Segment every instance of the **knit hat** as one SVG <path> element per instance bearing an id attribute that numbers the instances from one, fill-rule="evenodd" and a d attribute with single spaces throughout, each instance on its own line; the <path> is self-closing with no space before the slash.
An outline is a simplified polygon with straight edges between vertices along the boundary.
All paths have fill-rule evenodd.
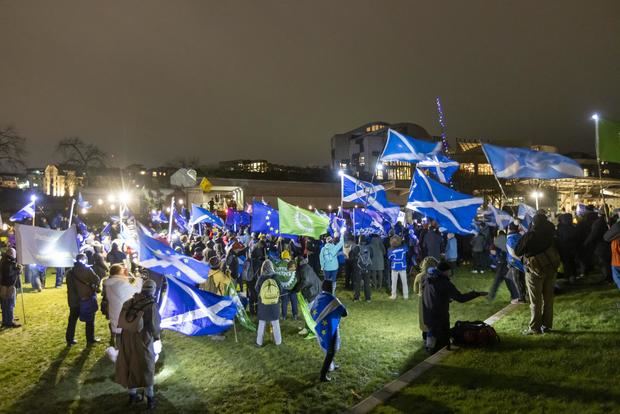
<path id="1" fill-rule="evenodd" d="M 143 283 L 141 292 L 148 295 L 153 296 L 154 296 L 156 289 L 156 282 L 151 279 L 148 279 Z"/>

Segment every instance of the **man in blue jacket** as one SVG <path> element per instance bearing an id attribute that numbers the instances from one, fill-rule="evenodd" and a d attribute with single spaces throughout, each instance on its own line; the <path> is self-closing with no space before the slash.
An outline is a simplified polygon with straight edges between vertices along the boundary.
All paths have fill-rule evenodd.
<path id="1" fill-rule="evenodd" d="M 391 299 L 393 300 L 397 298 L 397 289 L 398 279 L 400 278 L 402 286 L 404 299 L 408 299 L 407 268 L 407 247 L 403 245 L 401 238 L 399 236 L 395 236 L 390 239 L 390 248 L 388 251 L 388 256 L 391 266 Z"/>
<path id="2" fill-rule="evenodd" d="M 341 231 L 341 236 L 339 242 L 335 245 L 333 238 L 329 236 L 326 239 L 326 243 L 321 250 L 319 255 L 321 268 L 324 274 L 324 280 L 328 280 L 332 282 L 333 291 L 335 292 L 336 286 L 336 280 L 339 266 L 338 255 L 339 251 L 343 248 L 344 242 L 344 237 L 342 237 L 344 233 L 344 227 Z"/>

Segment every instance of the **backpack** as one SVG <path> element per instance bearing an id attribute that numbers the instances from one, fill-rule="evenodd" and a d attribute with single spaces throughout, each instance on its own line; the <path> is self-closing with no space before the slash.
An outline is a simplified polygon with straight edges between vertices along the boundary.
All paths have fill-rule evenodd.
<path id="1" fill-rule="evenodd" d="M 225 267 L 226 271 L 231 275 L 229 276 L 236 278 L 238 275 L 238 259 L 236 255 L 232 252 L 229 252 L 229 253 L 226 258 L 225 263 Z"/>
<path id="2" fill-rule="evenodd" d="M 367 246 L 360 246 L 360 248 L 357 260 L 357 265 L 359 269 L 363 272 L 368 272 L 372 265 L 372 260 L 370 248 Z"/>
<path id="3" fill-rule="evenodd" d="M 259 296 L 263 305 L 273 305 L 278 303 L 280 295 L 280 290 L 278 285 L 276 281 L 272 278 L 267 278 L 263 283 L 260 289 Z"/>
<path id="4" fill-rule="evenodd" d="M 121 331 L 133 333 L 138 333 L 142 331 L 144 327 L 144 310 L 148 305 L 153 303 L 153 301 L 148 301 L 145 305 L 139 308 L 134 307 L 134 303 L 128 308 L 123 307 L 119 316 L 118 323 L 118 327 L 123 330 Z"/>
<path id="5" fill-rule="evenodd" d="M 482 347 L 492 346 L 500 342 L 499 336 L 493 327 L 481 321 L 457 321 L 451 331 L 451 335 L 453 344 L 461 346 Z"/>

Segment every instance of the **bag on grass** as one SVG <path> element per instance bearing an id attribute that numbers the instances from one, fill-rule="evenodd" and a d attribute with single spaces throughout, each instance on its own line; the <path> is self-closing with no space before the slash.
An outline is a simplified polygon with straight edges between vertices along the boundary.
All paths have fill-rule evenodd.
<path id="1" fill-rule="evenodd" d="M 495 345 L 500 342 L 499 336 L 493 327 L 481 321 L 457 321 L 451 331 L 451 335 L 453 344 L 461 346 L 484 347 Z"/>
<path id="2" fill-rule="evenodd" d="M 266 305 L 270 305 L 277 304 L 279 300 L 280 294 L 280 290 L 277 283 L 274 279 L 269 278 L 265 280 L 261 286 L 259 294 L 262 304 Z"/>

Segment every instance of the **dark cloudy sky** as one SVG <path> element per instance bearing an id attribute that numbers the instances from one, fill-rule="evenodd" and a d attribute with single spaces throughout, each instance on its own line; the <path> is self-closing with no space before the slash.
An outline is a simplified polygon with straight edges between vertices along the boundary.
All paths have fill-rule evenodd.
<path id="1" fill-rule="evenodd" d="M 593 110 L 620 120 L 620 1 L 426 1 L 186 1 L 182 0 L 38 1 L 0 0 L 0 124 L 14 124 L 28 139 L 31 165 L 48 161 L 55 143 L 64 136 L 79 136 L 113 154 L 120 165 L 139 161 L 153 166 L 179 156 L 199 156 L 204 163 L 236 158 L 262 158 L 293 164 L 328 164 L 330 136 L 373 120 L 416 122 L 438 135 L 435 95 L 442 96 L 450 137 L 489 138 L 501 143 L 524 142 L 560 144 L 563 150 L 594 150 L 592 124 L 588 119 Z"/>

